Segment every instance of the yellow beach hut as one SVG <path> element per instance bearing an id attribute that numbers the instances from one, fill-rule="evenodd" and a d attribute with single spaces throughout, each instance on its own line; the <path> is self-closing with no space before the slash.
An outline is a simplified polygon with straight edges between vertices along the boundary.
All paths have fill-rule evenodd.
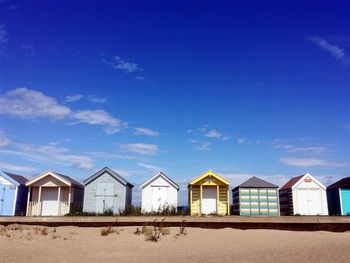
<path id="1" fill-rule="evenodd" d="M 210 214 L 229 215 L 230 211 L 229 196 L 229 186 L 230 182 L 211 170 L 209 170 L 196 178 L 190 182 L 189 186 L 189 203 L 190 207 L 191 215 Z"/>

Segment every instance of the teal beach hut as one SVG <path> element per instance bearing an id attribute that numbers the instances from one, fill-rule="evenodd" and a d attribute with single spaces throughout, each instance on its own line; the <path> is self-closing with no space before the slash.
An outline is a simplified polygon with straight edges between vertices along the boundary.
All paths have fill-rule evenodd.
<path id="1" fill-rule="evenodd" d="M 279 216 L 279 209 L 278 192 L 277 190 L 278 186 L 265 181 L 261 179 L 254 176 L 245 182 L 238 186 L 232 190 L 233 202 L 233 215 L 260 215 Z"/>
<path id="2" fill-rule="evenodd" d="M 327 187 L 327 199 L 328 203 L 329 215 L 346 215 L 350 216 L 350 177 L 347 177 L 342 179 Z"/>

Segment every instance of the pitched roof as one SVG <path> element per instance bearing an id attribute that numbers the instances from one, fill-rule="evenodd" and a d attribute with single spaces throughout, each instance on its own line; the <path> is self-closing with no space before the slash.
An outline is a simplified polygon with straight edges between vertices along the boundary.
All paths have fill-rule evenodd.
<path id="1" fill-rule="evenodd" d="M 350 177 L 345 177 L 347 178 L 343 178 L 327 187 L 327 189 L 344 188 L 350 188 Z"/>
<path id="2" fill-rule="evenodd" d="M 118 174 L 109 168 L 108 167 L 104 167 L 99 171 L 85 180 L 83 182 L 85 186 L 95 179 L 100 176 L 104 173 L 106 172 L 109 174 L 124 185 L 126 186 L 127 185 L 131 187 L 135 187 L 132 184 L 127 181 L 122 177 Z"/>
<path id="3" fill-rule="evenodd" d="M 278 186 L 263 180 L 257 177 L 254 176 L 252 177 L 237 187 L 242 188 L 278 188 Z"/>
<path id="4" fill-rule="evenodd" d="M 227 185 L 231 184 L 230 183 L 229 181 L 218 174 L 212 171 L 213 170 L 209 170 L 205 172 L 191 181 L 189 184 L 189 185 L 193 185 L 197 183 L 203 179 L 207 177 L 211 177 L 211 176 L 222 182 Z"/>
<path id="5" fill-rule="evenodd" d="M 23 176 L 7 172 L 3 171 L 3 173 L 9 177 L 14 181 L 18 183 L 20 185 L 25 185 L 25 183 L 29 180 Z"/>
<path id="6" fill-rule="evenodd" d="M 139 187 L 142 188 L 151 182 L 159 176 L 163 177 L 163 178 L 171 184 L 178 190 L 179 190 L 179 185 L 177 184 L 171 179 L 162 172 L 160 172 L 156 174 L 146 181 Z"/>
<path id="7" fill-rule="evenodd" d="M 83 185 L 79 182 L 70 177 L 66 175 L 64 175 L 60 173 L 55 172 L 56 174 L 62 177 L 68 181 L 71 182 L 72 185 L 83 187 Z"/>
<path id="8" fill-rule="evenodd" d="M 66 175 L 61 174 L 53 171 L 47 171 L 26 182 L 27 187 L 28 186 L 40 180 L 45 177 L 50 175 L 61 181 L 70 186 L 74 186 L 83 187 L 83 185 L 77 181 L 70 177 Z"/>
<path id="9" fill-rule="evenodd" d="M 296 184 L 304 175 L 299 175 L 301 176 L 297 176 L 292 178 L 284 185 L 280 188 L 280 190 L 284 190 L 290 188 Z"/>

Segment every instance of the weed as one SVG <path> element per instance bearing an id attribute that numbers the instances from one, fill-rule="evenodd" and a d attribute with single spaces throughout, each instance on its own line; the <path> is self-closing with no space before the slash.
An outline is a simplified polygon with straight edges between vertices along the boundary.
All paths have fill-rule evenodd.
<path id="1" fill-rule="evenodd" d="M 47 227 L 43 227 L 41 230 L 41 235 L 44 235 L 45 236 L 49 234 L 49 231 Z"/>
<path id="2" fill-rule="evenodd" d="M 136 231 L 133 233 L 136 235 L 141 235 L 142 232 L 140 231 L 138 227 L 137 227 Z"/>
<path id="3" fill-rule="evenodd" d="M 182 235 L 186 235 L 187 234 L 186 225 L 186 221 L 184 220 L 181 222 L 179 234 Z"/>
<path id="4" fill-rule="evenodd" d="M 101 234 L 101 236 L 107 236 L 108 234 L 115 233 L 119 234 L 119 232 L 115 229 L 112 228 L 112 226 L 108 226 L 107 228 L 102 228 L 100 232 Z"/>
<path id="5" fill-rule="evenodd" d="M 158 230 L 154 229 L 155 230 L 151 230 L 151 232 L 150 232 L 146 235 L 145 236 L 145 240 L 148 241 L 154 242 L 158 242 L 158 241 L 160 237 L 160 232 Z"/>

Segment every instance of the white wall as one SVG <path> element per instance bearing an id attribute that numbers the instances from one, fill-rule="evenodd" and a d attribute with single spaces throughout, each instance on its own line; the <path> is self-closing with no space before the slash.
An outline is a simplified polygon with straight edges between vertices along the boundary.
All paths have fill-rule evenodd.
<path id="1" fill-rule="evenodd" d="M 328 215 L 328 210 L 327 199 L 326 190 L 324 189 L 314 181 L 309 182 L 305 182 L 304 179 L 292 190 L 293 203 L 293 207 L 294 215 L 297 214 L 304 214 L 306 213 L 302 213 L 301 209 L 298 204 L 300 202 L 307 202 L 307 200 L 298 200 L 298 190 L 317 189 L 320 191 L 320 196 L 318 201 L 320 202 L 321 206 L 321 213 L 318 214 L 321 215 Z M 311 178 L 307 177 L 305 178 L 309 179 Z M 312 213 L 308 214 L 312 216 Z"/>
<path id="2" fill-rule="evenodd" d="M 158 186 L 166 186 L 167 188 L 167 203 L 168 205 L 177 207 L 178 192 L 177 189 L 161 176 L 158 176 L 152 181 L 147 184 L 142 190 L 142 201 L 141 208 L 143 212 L 151 212 L 153 204 L 152 203 L 153 199 L 152 192 L 153 194 L 152 188 Z"/>

